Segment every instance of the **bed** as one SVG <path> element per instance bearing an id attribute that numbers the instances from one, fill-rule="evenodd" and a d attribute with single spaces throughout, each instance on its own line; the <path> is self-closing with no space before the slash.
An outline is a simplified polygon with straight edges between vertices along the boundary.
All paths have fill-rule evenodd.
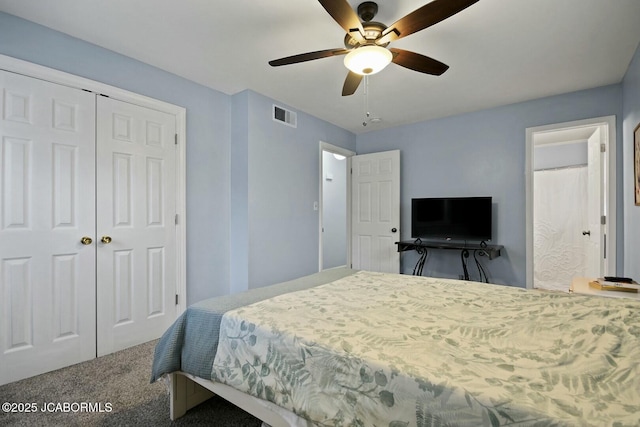
<path id="1" fill-rule="evenodd" d="M 408 426 L 549 425 L 640 426 L 640 302 L 628 299 L 611 299 L 532 290 L 474 282 L 338 269 L 241 294 L 208 300 L 191 306 L 163 336 L 156 347 L 151 381 L 166 377 L 170 383 L 172 419 L 216 393 L 273 426 Z"/>

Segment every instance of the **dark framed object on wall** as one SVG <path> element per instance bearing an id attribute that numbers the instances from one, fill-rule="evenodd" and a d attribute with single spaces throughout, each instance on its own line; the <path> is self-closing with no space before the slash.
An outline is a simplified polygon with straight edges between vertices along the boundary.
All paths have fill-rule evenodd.
<path id="1" fill-rule="evenodd" d="M 635 205 L 640 207 L 640 122 L 636 127 L 634 131 L 634 178 L 635 200 Z"/>

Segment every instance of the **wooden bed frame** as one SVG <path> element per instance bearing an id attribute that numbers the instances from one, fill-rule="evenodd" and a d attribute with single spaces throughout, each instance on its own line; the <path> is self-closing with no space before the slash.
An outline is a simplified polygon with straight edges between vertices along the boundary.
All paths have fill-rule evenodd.
<path id="1" fill-rule="evenodd" d="M 170 419 L 174 421 L 184 415 L 190 409 L 206 401 L 215 395 L 219 396 L 272 427 L 300 427 L 300 423 L 291 422 L 278 412 L 287 412 L 293 417 L 302 420 L 294 414 L 269 402 L 258 399 L 224 384 L 215 382 L 182 372 L 174 372 L 168 375 L 170 395 Z M 270 409 L 270 405 L 279 410 Z"/>
<path id="2" fill-rule="evenodd" d="M 466 391 L 464 384 L 459 387 L 464 392 L 458 392 L 456 396 L 457 400 L 453 399 L 451 405 L 447 405 L 447 400 L 454 395 L 457 385 L 454 384 L 446 390 L 452 390 L 446 394 L 442 395 L 446 400 L 439 399 L 435 392 L 430 392 L 421 386 L 420 382 L 416 380 L 417 384 L 413 384 L 410 380 L 406 382 L 412 384 L 414 388 L 402 388 L 402 384 L 398 383 L 398 389 L 406 390 L 406 394 L 417 393 L 416 398 L 419 403 L 420 409 L 415 411 L 416 423 L 419 423 L 420 418 L 424 419 L 427 415 L 439 417 L 441 413 L 447 416 L 450 414 L 457 417 L 458 413 L 463 416 L 480 421 L 481 416 L 484 422 L 489 419 L 494 424 L 501 417 L 507 420 L 511 420 L 511 413 L 524 423 L 528 420 L 540 418 L 552 423 L 554 420 L 561 423 L 566 422 L 574 422 L 579 424 L 586 418 L 582 418 L 582 407 L 587 408 L 586 404 L 595 402 L 594 395 L 588 395 L 588 388 L 594 388 L 589 385 L 592 384 L 574 386 L 570 385 L 566 385 L 558 390 L 566 390 L 572 394 L 575 389 L 576 395 L 581 399 L 576 401 L 576 410 L 571 412 L 566 409 L 566 405 L 572 405 L 569 400 L 572 397 L 567 397 L 567 400 L 560 400 L 556 402 L 549 401 L 554 397 L 553 393 L 540 395 L 547 400 L 540 405 L 536 405 L 533 399 L 514 400 L 513 408 L 508 408 L 503 412 L 499 407 L 505 408 L 504 404 L 499 402 L 488 407 L 488 399 L 494 400 L 495 396 L 499 397 L 504 395 L 504 387 L 495 393 L 493 388 L 487 390 L 483 399 L 472 402 L 469 396 L 473 396 L 472 393 Z M 296 415 L 290 410 L 285 409 L 271 402 L 256 397 L 240 391 L 230 386 L 181 371 L 180 369 L 188 369 L 195 373 L 203 372 L 207 373 L 208 369 L 198 365 L 196 369 L 188 365 L 184 368 L 180 368 L 175 361 L 178 351 L 183 351 L 183 348 L 171 348 L 165 351 L 167 354 L 164 359 L 158 360 L 163 366 L 170 365 L 162 370 L 158 369 L 159 372 L 154 372 L 154 379 L 159 376 L 168 382 L 170 394 L 170 416 L 171 420 L 175 420 L 185 415 L 188 410 L 193 408 L 216 395 L 257 418 L 263 422 L 262 427 L 311 427 L 312 423 Z M 615 402 L 611 413 L 606 413 L 608 405 L 601 411 L 587 409 L 584 414 L 589 414 L 593 413 L 598 419 L 615 421 L 619 419 L 627 421 L 630 420 L 633 425 L 638 421 L 637 415 L 626 409 L 622 404 L 626 405 L 633 404 L 632 399 L 638 396 L 633 394 L 637 389 L 637 382 L 638 378 L 628 374 L 637 366 L 633 364 L 633 359 L 627 359 L 625 367 L 627 374 L 623 373 L 617 366 L 608 361 L 610 357 L 602 345 L 597 345 L 594 339 L 594 348 L 603 348 L 603 352 L 596 358 L 592 359 L 580 358 L 576 367 L 587 375 L 593 372 L 593 366 L 602 366 L 602 372 L 611 373 L 611 384 L 606 387 L 617 387 L 617 383 L 622 387 L 630 387 L 628 392 L 621 393 L 620 400 Z M 612 299 L 605 301 L 601 304 L 602 301 L 608 299 L 592 298 L 588 301 L 593 304 L 593 309 L 598 313 L 616 313 L 614 308 L 623 306 L 630 312 L 629 316 L 636 314 L 633 310 L 634 307 L 627 307 L 628 303 L 627 301 L 616 301 Z M 572 301 L 571 305 L 577 306 L 579 310 L 584 309 L 586 300 L 583 296 L 576 301 L 576 297 L 568 295 L 558 295 L 557 297 L 548 292 L 538 293 L 546 299 L 540 301 L 557 301 L 562 304 L 566 301 Z M 637 343 L 631 336 L 634 333 L 625 331 L 618 334 L 612 332 L 613 335 L 617 335 L 622 339 L 626 340 L 625 349 L 630 349 L 637 350 Z M 491 289 L 487 288 L 479 289 L 478 287 L 473 295 L 480 297 L 483 295 L 490 295 L 496 298 L 487 298 L 487 301 L 493 301 L 503 298 L 498 292 L 492 292 L 498 288 Z M 405 414 L 411 414 L 412 410 L 410 401 L 404 400 L 402 410 L 393 414 L 399 413 L 403 418 Z M 584 324 L 580 323 L 580 328 L 588 330 L 590 322 L 595 319 L 600 322 L 605 315 L 600 315 L 585 319 Z M 504 378 L 508 377 L 515 367 L 508 369 L 513 365 L 501 365 L 499 369 L 504 369 L 505 373 L 500 372 Z M 529 296 L 524 294 L 522 298 L 513 296 L 515 302 L 522 302 L 523 307 L 527 307 L 526 303 Z M 531 323 L 530 318 L 529 320 L 521 325 L 518 332 L 527 332 Z M 434 289 L 444 289 L 448 286 L 452 286 L 455 284 L 449 284 L 445 282 L 438 284 L 434 281 Z M 490 335 L 489 338 L 493 337 L 493 329 L 490 330 L 478 329 L 478 333 Z M 528 377 L 524 376 L 527 381 L 538 381 L 539 377 L 535 374 Z M 357 278 L 346 282 L 355 287 L 360 285 Z M 565 371 L 561 369 L 548 372 L 555 375 L 564 375 Z M 577 347 L 573 350 L 577 357 L 583 352 L 584 348 Z M 526 335 L 522 334 L 517 336 L 513 343 L 517 345 L 521 338 L 526 339 Z M 608 316 L 615 320 L 614 325 L 616 325 L 624 319 L 618 315 L 617 317 Z M 436 407 L 441 406 L 443 411 L 439 412 L 430 408 L 432 401 Z M 425 289 L 419 287 L 423 284 L 416 280 L 411 284 L 418 289 Z M 477 367 L 490 366 L 494 366 L 496 363 L 489 362 L 486 364 L 479 363 Z M 308 394 L 301 394 L 299 400 L 306 403 Z M 552 316 L 550 324 L 544 324 L 548 327 L 554 327 L 556 320 Z M 517 292 L 519 296 L 524 290 L 520 290 L 508 291 L 514 295 Z M 463 331 L 470 339 L 475 339 L 470 333 L 476 333 L 475 330 L 469 333 Z M 180 340 L 184 343 L 184 337 L 177 335 L 176 342 Z M 517 314 L 504 317 L 506 319 L 517 318 Z M 487 345 L 486 355 L 494 348 Z M 328 409 L 334 409 L 335 405 L 327 404 Z M 434 376 L 425 374 L 427 381 Z M 369 278 L 368 273 L 362 273 L 364 278 Z M 236 327 L 241 328 L 241 323 L 236 321 Z M 379 300 L 381 308 L 386 301 Z M 465 304 L 468 299 L 463 299 L 460 304 Z M 382 394 L 380 394 L 380 403 L 386 404 L 382 400 Z M 378 380 L 369 375 L 370 381 Z M 575 286 L 572 286 L 573 292 L 578 292 Z M 535 345 L 531 351 L 535 351 L 539 346 Z M 378 419 L 386 419 L 383 413 Z M 433 317 L 426 317 L 425 320 L 431 321 Z M 499 382 L 500 380 L 500 374 L 495 374 Z M 443 306 L 442 310 L 449 310 L 447 306 Z M 273 358 L 267 363 L 273 365 Z M 174 356 L 170 359 L 171 365 L 167 361 L 170 356 Z M 502 322 L 502 318 L 496 318 L 495 320 Z M 226 356 L 230 361 L 234 358 L 230 356 Z M 566 378 L 580 378 L 577 376 L 571 377 L 570 375 Z M 421 359 L 415 360 L 417 366 Z M 595 361 L 595 365 L 586 362 Z M 319 409 L 314 407 L 309 406 L 312 410 Z M 478 384 L 483 384 L 480 377 Z M 418 409 L 418 402 L 413 405 Z M 520 305 L 514 305 L 515 308 L 520 308 Z M 172 334 L 167 338 L 175 338 Z M 395 279 L 390 283 L 395 285 Z M 468 287 L 463 292 L 468 293 Z M 374 387 L 379 387 L 377 381 Z M 434 400 L 428 400 L 433 395 Z M 470 410 L 465 406 L 465 400 Z M 453 319 L 450 324 L 455 325 Z M 526 386 L 523 390 L 530 390 Z M 372 406 L 372 413 L 376 410 Z M 479 311 L 480 314 L 484 314 L 484 311 Z M 611 369 L 610 366 L 616 367 L 616 369 Z M 326 376 L 332 375 L 329 371 Z M 181 364 L 183 359 L 178 359 Z M 502 329 L 496 329 L 499 333 Z M 355 381 L 359 381 L 356 375 Z M 236 369 L 241 368 L 238 364 Z M 363 385 L 365 381 L 361 378 Z M 426 392 L 422 394 L 419 390 Z M 395 402 L 390 405 L 385 406 L 393 406 Z M 596 335 L 597 331 L 591 334 Z M 220 365 L 221 368 L 227 365 Z M 276 309 L 281 307 L 276 305 Z M 261 319 L 258 315 L 256 319 Z M 537 317 L 532 317 L 532 319 L 537 319 Z M 549 360 L 554 360 L 550 356 Z M 249 391 L 253 387 L 248 387 Z M 580 301 L 584 298 L 585 302 Z M 304 307 L 302 304 L 297 306 Z M 237 378 L 237 372 L 234 378 Z M 637 301 L 629 301 L 632 303 Z M 607 345 L 606 341 L 603 345 Z M 166 372 L 176 370 L 169 373 Z M 399 397 L 397 401 L 401 401 Z M 549 406 L 553 403 L 554 406 Z"/>

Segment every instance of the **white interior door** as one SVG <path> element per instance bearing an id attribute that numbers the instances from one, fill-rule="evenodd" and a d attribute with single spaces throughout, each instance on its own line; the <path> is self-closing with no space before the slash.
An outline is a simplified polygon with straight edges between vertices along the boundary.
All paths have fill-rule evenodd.
<path id="1" fill-rule="evenodd" d="M 80 362 L 95 357 L 95 242 L 81 244 L 82 236 L 93 237 L 95 230 L 94 170 L 95 166 L 95 96 L 91 93 L 11 73 L 0 71 L 0 236 L 0 384 L 6 383 Z"/>
<path id="2" fill-rule="evenodd" d="M 175 319 L 176 271 L 176 199 L 175 194 L 176 116 L 104 97 L 98 97 L 97 108 L 97 246 L 97 297 L 99 302 L 97 316 L 98 356 L 158 338 Z M 109 238 L 108 242 L 102 240 L 103 236 Z"/>
<path id="3" fill-rule="evenodd" d="M 352 158 L 352 268 L 373 271 L 399 273 L 399 255 L 395 243 L 400 239 L 400 150 L 394 150 L 385 152 L 354 156 Z"/>
<path id="4" fill-rule="evenodd" d="M 604 185 L 603 178 L 604 174 L 603 171 L 604 157 L 601 148 L 601 129 L 599 126 L 588 140 L 588 162 L 587 223 L 583 235 L 587 242 L 585 274 L 586 277 L 602 277 L 604 272 L 604 258 L 603 254 L 604 238 L 604 228 L 601 223 L 601 219 L 603 215 L 603 193 Z"/>

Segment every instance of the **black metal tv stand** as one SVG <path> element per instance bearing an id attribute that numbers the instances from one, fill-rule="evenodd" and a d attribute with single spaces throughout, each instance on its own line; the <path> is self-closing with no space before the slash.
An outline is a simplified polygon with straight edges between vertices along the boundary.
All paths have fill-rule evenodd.
<path id="1" fill-rule="evenodd" d="M 461 243 L 446 241 L 428 241 L 418 239 L 410 241 L 405 241 L 395 242 L 398 247 L 398 252 L 402 252 L 414 250 L 421 255 L 413 271 L 413 275 L 422 275 L 422 271 L 428 254 L 428 250 L 431 249 L 457 250 L 461 251 L 461 260 L 463 268 L 463 273 L 464 280 L 469 280 L 469 275 L 466 263 L 466 260 L 472 253 L 480 274 L 480 279 L 488 283 L 487 276 L 477 258 L 479 256 L 486 256 L 489 260 L 493 260 L 501 255 L 502 245 L 488 245 L 484 243 Z"/>

